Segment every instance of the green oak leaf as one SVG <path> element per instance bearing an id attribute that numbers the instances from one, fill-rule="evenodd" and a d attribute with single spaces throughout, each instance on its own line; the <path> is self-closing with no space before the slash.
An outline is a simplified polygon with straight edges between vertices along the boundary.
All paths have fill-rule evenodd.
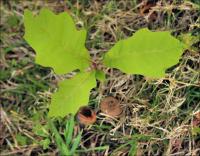
<path id="1" fill-rule="evenodd" d="M 72 78 L 61 81 L 58 86 L 59 87 L 58 91 L 53 94 L 49 110 L 49 116 L 58 116 L 63 117 L 70 113 L 75 114 L 80 106 L 84 105 L 88 105 L 87 104 L 89 100 L 90 90 L 96 86 L 95 72 L 82 72 L 84 73 L 79 73 Z"/>
<path id="2" fill-rule="evenodd" d="M 106 79 L 105 73 L 104 72 L 100 70 L 96 70 L 95 76 L 97 80 L 102 81 L 100 82 L 104 82 Z"/>
<path id="3" fill-rule="evenodd" d="M 89 65 L 89 59 L 90 59 L 88 51 L 85 47 L 86 31 L 82 30 L 78 31 L 76 28 L 74 23 L 71 17 L 65 12 L 58 14 L 60 15 L 56 15 L 48 9 L 42 9 L 39 15 L 35 16 L 29 10 L 25 10 L 24 16 L 25 32 L 24 38 L 31 46 L 36 52 L 36 63 L 46 67 L 52 67 L 57 74 L 64 74 L 72 71 L 78 69 L 82 70 L 86 69 Z"/>
<path id="4" fill-rule="evenodd" d="M 179 59 L 183 52 L 183 44 L 177 39 L 170 35 L 170 32 L 165 31 L 163 32 L 152 32 L 146 28 L 138 30 L 132 37 L 118 42 L 106 53 L 103 61 L 106 66 L 119 69 L 124 72 L 130 74 L 140 74 L 142 75 L 156 78 L 163 77 L 166 69 L 178 63 Z"/>

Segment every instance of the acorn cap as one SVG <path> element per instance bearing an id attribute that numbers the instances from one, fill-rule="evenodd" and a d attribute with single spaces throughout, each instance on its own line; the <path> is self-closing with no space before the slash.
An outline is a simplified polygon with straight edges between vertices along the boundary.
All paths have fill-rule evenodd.
<path id="1" fill-rule="evenodd" d="M 101 101 L 100 106 L 101 111 L 106 114 L 113 117 L 119 117 L 119 116 L 122 112 L 123 111 L 120 105 L 120 102 L 115 98 L 111 96 L 109 96 L 105 98 Z"/>
<path id="2" fill-rule="evenodd" d="M 84 107 L 80 107 L 78 111 L 76 116 L 79 123 L 83 125 L 88 125 L 92 124 L 96 122 L 96 114 L 92 109 L 87 106 L 82 106 Z"/>

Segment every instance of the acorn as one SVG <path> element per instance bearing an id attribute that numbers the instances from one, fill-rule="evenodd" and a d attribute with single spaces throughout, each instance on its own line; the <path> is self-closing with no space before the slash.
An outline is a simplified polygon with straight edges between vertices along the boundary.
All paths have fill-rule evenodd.
<path id="1" fill-rule="evenodd" d="M 78 122 L 83 125 L 87 125 L 85 126 L 92 124 L 96 122 L 96 114 L 91 108 L 87 106 L 82 106 L 84 107 L 80 107 L 76 115 Z"/>
<path id="2" fill-rule="evenodd" d="M 118 100 L 115 98 L 111 96 L 109 96 L 105 98 L 101 101 L 100 106 L 100 108 L 103 113 L 113 117 L 119 117 L 121 114 L 123 110 L 120 104 L 119 100 Z"/>

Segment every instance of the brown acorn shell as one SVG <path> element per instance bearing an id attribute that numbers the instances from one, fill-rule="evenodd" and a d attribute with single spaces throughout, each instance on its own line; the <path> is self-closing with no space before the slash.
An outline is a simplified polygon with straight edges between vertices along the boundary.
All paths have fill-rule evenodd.
<path id="1" fill-rule="evenodd" d="M 96 114 L 91 108 L 87 106 L 82 106 L 84 107 L 80 107 L 80 109 L 78 111 L 76 116 L 79 123 L 83 125 L 88 125 L 92 124 L 96 122 Z"/>
<path id="2" fill-rule="evenodd" d="M 105 98 L 101 101 L 100 106 L 100 108 L 103 113 L 113 117 L 119 117 L 122 112 L 123 111 L 119 101 L 115 98 L 111 96 L 109 96 Z"/>

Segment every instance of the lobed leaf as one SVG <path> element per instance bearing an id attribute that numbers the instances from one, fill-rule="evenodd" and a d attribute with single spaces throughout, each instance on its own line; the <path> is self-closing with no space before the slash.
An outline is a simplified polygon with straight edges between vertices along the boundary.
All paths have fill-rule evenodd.
<path id="1" fill-rule="evenodd" d="M 152 32 L 146 28 L 138 30 L 132 37 L 118 42 L 105 54 L 104 60 L 104 64 L 109 67 L 117 68 L 126 73 L 131 74 L 140 74 L 146 76 L 158 78 L 164 76 L 166 69 L 178 63 L 179 59 L 183 52 L 183 44 L 178 40 L 170 35 L 170 32 L 164 31 L 166 32 Z"/>
<path id="2" fill-rule="evenodd" d="M 42 9 L 39 15 L 34 17 L 31 11 L 25 10 L 24 16 L 25 32 L 24 38 L 31 46 L 36 52 L 36 63 L 46 67 L 52 67 L 57 74 L 64 74 L 72 71 L 78 69 L 83 70 L 89 66 L 89 59 L 90 59 L 88 51 L 85 47 L 86 31 L 82 30 L 78 31 L 76 28 L 74 23 L 71 17 L 65 12 L 58 14 L 60 15 L 56 15 L 48 9 Z"/>
<path id="3" fill-rule="evenodd" d="M 104 82 L 106 80 L 106 76 L 104 72 L 100 70 L 96 70 L 95 76 L 97 80 L 98 80 L 102 82 Z"/>
<path id="4" fill-rule="evenodd" d="M 49 112 L 49 116 L 59 116 L 63 117 L 70 113 L 75 114 L 80 106 L 85 105 L 87 105 L 89 100 L 90 90 L 96 86 L 95 72 L 85 72 L 83 73 L 79 73 L 72 78 L 70 79 L 64 80 L 59 83 L 59 90 L 55 93 L 53 94 L 52 98 Z"/>

